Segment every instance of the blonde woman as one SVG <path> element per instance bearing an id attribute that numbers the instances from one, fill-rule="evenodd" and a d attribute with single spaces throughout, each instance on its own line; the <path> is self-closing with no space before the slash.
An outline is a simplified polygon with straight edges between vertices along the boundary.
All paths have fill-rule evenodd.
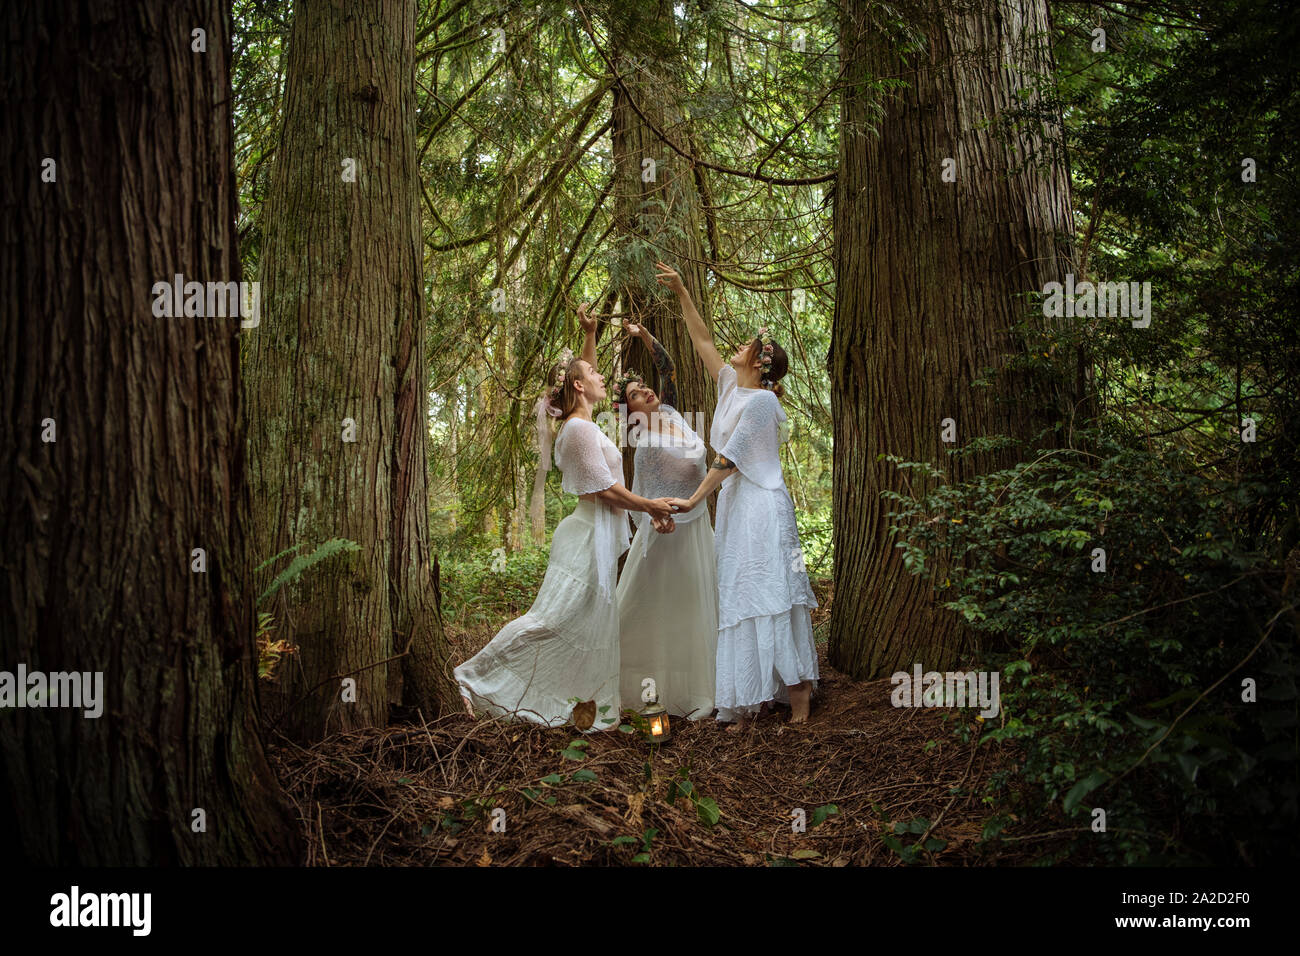
<path id="1" fill-rule="evenodd" d="M 507 624 L 480 652 L 453 671 L 469 711 L 514 717 L 549 726 L 561 726 L 571 719 L 574 699 L 596 701 L 598 717 L 592 731 L 616 728 L 621 709 L 619 624 L 616 597 L 617 561 L 629 544 L 627 511 L 646 512 L 658 521 L 667 521 L 673 511 L 665 499 L 651 500 L 630 492 L 621 481 L 621 452 L 593 421 L 591 407 L 606 397 L 604 377 L 595 369 L 595 323 L 586 316 L 585 308 L 578 313 L 588 336 L 582 359 L 567 353 L 547 381 L 554 384 L 537 404 L 543 466 L 549 468 L 549 420 L 561 423 L 554 444 L 554 460 L 563 473 L 562 490 L 580 497 L 576 509 L 559 523 L 553 536 L 547 571 L 536 600 L 525 615 Z"/>

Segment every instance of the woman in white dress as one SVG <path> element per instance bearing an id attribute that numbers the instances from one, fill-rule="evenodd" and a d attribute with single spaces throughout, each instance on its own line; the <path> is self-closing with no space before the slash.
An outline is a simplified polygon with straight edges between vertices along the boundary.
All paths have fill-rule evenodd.
<path id="1" fill-rule="evenodd" d="M 645 512 L 633 517 L 638 528 L 618 584 L 621 655 L 621 694 L 628 706 L 642 698 L 643 679 L 653 678 L 659 703 L 673 715 L 696 719 L 709 716 L 714 708 L 714 670 L 717 629 L 717 589 L 713 531 L 706 508 L 675 516 L 673 534 L 657 534 Z M 640 338 L 652 355 L 658 374 L 659 394 L 635 371 L 621 374 L 611 399 L 624 415 L 629 443 L 635 447 L 633 493 L 650 498 L 687 498 L 706 475 L 706 446 L 678 412 L 674 362 L 665 349 L 643 326 L 628 323 L 625 331 Z"/>
<path id="2" fill-rule="evenodd" d="M 547 381 L 558 383 L 538 402 L 539 435 L 542 439 L 542 467 L 549 470 L 549 418 L 562 420 L 554 445 L 555 461 L 563 473 L 562 490 L 580 497 L 576 510 L 561 521 L 553 535 L 548 568 L 535 602 L 525 615 L 507 624 L 479 653 L 453 671 L 468 711 L 509 716 L 549 726 L 561 726 L 571 719 L 574 699 L 596 702 L 598 716 L 591 730 L 606 730 L 618 727 L 621 705 L 619 688 L 620 654 L 616 589 L 617 559 L 627 549 L 629 536 L 627 510 L 648 512 L 658 521 L 670 519 L 671 507 L 665 500 L 652 501 L 630 492 L 620 481 L 622 462 L 619 450 L 592 420 L 591 407 L 606 396 L 604 379 L 595 369 L 594 321 L 586 319 L 585 310 L 579 314 L 588 338 L 583 358 L 567 357 Z"/>
<path id="3" fill-rule="evenodd" d="M 719 456 L 690 499 L 673 501 L 684 511 L 692 511 L 720 485 L 715 532 L 719 594 L 719 618 L 715 698 L 719 721 L 731 722 L 736 730 L 768 700 L 790 703 L 792 723 L 805 722 L 819 673 L 810 610 L 818 606 L 806 574 L 792 501 L 784 483 L 779 456 L 781 429 L 786 417 L 779 404 L 780 380 L 789 368 L 785 352 L 762 330 L 725 364 L 678 274 L 660 262 L 659 281 L 677 293 L 695 350 L 718 384 L 718 399 L 709 441 Z"/>

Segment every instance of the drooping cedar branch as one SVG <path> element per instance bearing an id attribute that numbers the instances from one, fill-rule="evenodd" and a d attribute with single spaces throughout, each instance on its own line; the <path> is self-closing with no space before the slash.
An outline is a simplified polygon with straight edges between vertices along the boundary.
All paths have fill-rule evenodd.
<path id="1" fill-rule="evenodd" d="M 429 243 L 428 247 L 435 252 L 446 252 L 470 247 L 491 240 L 499 235 L 560 182 L 565 174 L 575 166 L 590 145 L 609 128 L 607 124 L 579 150 L 569 152 L 549 168 L 524 198 L 508 213 L 499 210 L 492 227 L 474 235 L 442 243 Z M 581 116 L 568 138 L 572 141 L 585 132 L 594 118 L 601 100 L 610 88 L 610 84 L 605 84 L 592 91 L 587 97 L 569 111 L 566 118 L 580 112 Z M 540 139 L 516 165 L 516 169 L 526 168 L 527 163 L 545 145 L 555 139 L 563 125 L 557 121 L 552 135 Z M 503 180 L 510 179 L 508 174 Z"/>
<path id="2" fill-rule="evenodd" d="M 552 166 L 544 178 L 550 180 L 549 186 L 544 183 L 539 183 L 539 188 L 546 187 L 545 196 L 550 196 L 559 190 L 562 185 L 564 177 L 579 161 L 593 143 L 607 133 L 612 125 L 612 120 L 608 120 L 595 131 L 581 147 L 571 148 L 569 155 L 562 162 L 562 166 Z M 507 271 L 517 259 L 524 249 L 528 237 L 541 215 L 540 210 L 538 215 L 529 218 L 520 232 L 514 244 L 500 265 L 499 273 Z"/>
<path id="3" fill-rule="evenodd" d="M 834 171 L 812 177 L 782 177 L 770 176 L 710 162 L 687 151 L 679 145 L 648 117 L 637 100 L 629 91 L 624 77 L 599 42 L 581 4 L 577 6 L 583 14 L 585 31 L 619 87 L 628 98 L 628 104 L 659 139 L 675 153 L 692 164 L 697 164 L 716 171 L 777 186 L 792 186 L 813 185 L 834 180 L 838 174 Z"/>

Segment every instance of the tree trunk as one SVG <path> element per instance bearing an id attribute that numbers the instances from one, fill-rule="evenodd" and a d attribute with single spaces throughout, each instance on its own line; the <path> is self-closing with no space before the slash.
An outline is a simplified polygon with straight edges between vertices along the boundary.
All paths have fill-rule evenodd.
<path id="1" fill-rule="evenodd" d="M 648 4 L 612 6 L 608 15 L 613 59 L 623 84 L 614 86 L 612 144 L 615 169 L 615 221 L 627 249 L 622 265 L 629 271 L 620 287 L 625 320 L 643 323 L 667 349 L 675 363 L 679 409 L 693 428 L 702 420 L 705 434 L 712 417 L 717 388 L 695 353 L 675 296 L 670 295 L 653 281 L 653 262 L 661 259 L 679 271 L 707 326 L 711 326 L 711 298 L 701 237 L 703 219 L 700 195 L 692 165 L 670 148 L 656 132 L 656 128 L 685 150 L 689 141 L 682 118 L 675 110 L 668 94 L 674 87 L 665 65 L 680 52 L 674 34 L 672 5 L 664 0 L 653 0 Z M 623 352 L 624 368 L 636 368 L 653 383 L 656 375 L 650 354 L 639 341 L 626 344 Z"/>
<path id="2" fill-rule="evenodd" d="M 299 829 L 264 756 L 259 738 L 247 530 L 249 498 L 244 474 L 236 317 L 156 315 L 154 283 L 237 281 L 228 5 L 206 0 L 103 0 L 94 4 L 50 0 L 4 5 L 0 63 L 9 96 L 0 120 L 10 176 L 5 176 L 0 353 L 4 358 L 4 464 L 0 468 L 0 523 L 5 558 L 0 576 L 0 668 L 102 675 L 101 716 L 88 718 L 83 707 L 18 707 L 0 712 L 0 843 L 43 866 L 292 864 L 301 860 Z"/>
<path id="3" fill-rule="evenodd" d="M 1022 348 L 1010 332 L 1030 306 L 1022 296 L 1067 272 L 1071 223 L 1068 175 L 1060 156 L 1048 159 L 1041 128 L 1024 132 L 1006 122 L 1019 103 L 1016 88 L 1052 71 L 1044 0 L 978 0 L 957 10 L 932 0 L 907 6 L 907 27 L 920 39 L 922 52 L 909 61 L 895 52 L 903 45 L 894 25 L 871 20 L 883 9 L 864 0 L 849 0 L 843 17 L 841 49 L 846 73 L 834 225 L 837 295 L 830 363 L 834 441 L 833 503 L 836 597 L 831 615 L 830 657 L 833 664 L 856 678 L 879 678 L 920 661 L 927 668 L 945 669 L 969 643 L 954 615 L 936 607 L 931 581 L 906 572 L 890 531 L 882 490 L 906 490 L 896 468 L 876 458 L 884 452 L 938 464 L 956 481 L 1011 463 L 1008 455 L 983 454 L 951 462 L 945 452 L 977 436 L 1003 434 L 1025 438 L 1058 418 L 1058 396 L 1005 370 L 1008 356 Z M 908 86 L 873 103 L 869 81 L 898 76 Z M 942 442 L 941 421 L 955 420 L 956 444 Z M 986 367 L 997 368 L 991 389 L 976 386 Z M 951 158 L 957 181 L 944 182 L 945 159 Z"/>
<path id="4" fill-rule="evenodd" d="M 303 0 L 295 5 L 287 56 L 284 120 L 265 218 L 262 326 L 249 339 L 247 350 L 255 551 L 263 559 L 298 544 L 304 553 L 332 537 L 349 538 L 362 550 L 318 564 L 276 601 L 277 614 L 299 648 L 268 700 L 282 730 L 299 739 L 316 740 L 326 732 L 386 724 L 389 701 L 401 698 L 431 714 L 453 693 L 429 574 L 425 444 L 427 431 L 422 268 L 414 129 L 414 2 L 389 0 L 354 8 L 337 0 Z M 347 698 L 344 677 L 355 681 L 355 698 Z"/>

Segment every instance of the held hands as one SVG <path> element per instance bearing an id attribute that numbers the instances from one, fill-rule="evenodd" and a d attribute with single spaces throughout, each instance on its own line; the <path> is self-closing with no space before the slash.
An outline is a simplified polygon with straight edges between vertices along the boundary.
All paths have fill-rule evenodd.
<path id="1" fill-rule="evenodd" d="M 671 517 L 675 509 L 672 503 L 673 499 L 665 498 L 658 498 L 654 499 L 648 499 L 645 510 L 654 519 L 660 521 L 667 520 L 671 521 Z"/>
<path id="2" fill-rule="evenodd" d="M 582 303 L 577 310 L 577 320 L 584 333 L 589 334 L 594 334 L 597 324 L 597 318 L 588 314 L 590 303 Z"/>
<path id="3" fill-rule="evenodd" d="M 656 262 L 656 267 L 659 271 L 656 275 L 657 281 L 679 295 L 686 294 L 686 289 L 680 275 L 674 270 L 662 262 Z"/>
<path id="4" fill-rule="evenodd" d="M 668 498 L 667 501 L 673 506 L 675 511 L 682 512 L 690 512 L 695 506 L 695 502 L 689 499 L 675 498 Z"/>
<path id="5" fill-rule="evenodd" d="M 675 521 L 670 517 L 665 519 L 651 518 L 651 524 L 655 531 L 665 534 L 672 533 L 675 529 Z"/>

